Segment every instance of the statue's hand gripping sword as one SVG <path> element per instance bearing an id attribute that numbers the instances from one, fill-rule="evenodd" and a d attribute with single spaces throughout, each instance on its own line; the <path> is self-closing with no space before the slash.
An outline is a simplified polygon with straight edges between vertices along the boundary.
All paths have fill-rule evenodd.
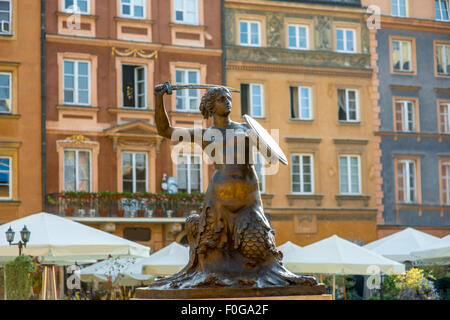
<path id="1" fill-rule="evenodd" d="M 171 95 L 172 94 L 172 90 L 176 90 L 197 89 L 208 89 L 218 87 L 222 87 L 226 88 L 231 92 L 235 92 L 240 93 L 240 91 L 236 89 L 229 87 L 217 85 L 207 84 L 195 84 L 175 85 L 171 85 L 170 82 L 165 82 L 164 84 L 167 88 L 167 94 Z"/>

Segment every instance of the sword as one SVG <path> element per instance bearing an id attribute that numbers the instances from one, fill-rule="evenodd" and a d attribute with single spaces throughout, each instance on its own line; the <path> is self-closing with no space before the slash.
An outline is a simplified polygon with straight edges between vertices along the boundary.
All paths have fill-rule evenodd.
<path id="1" fill-rule="evenodd" d="M 227 89 L 232 92 L 235 92 L 240 93 L 240 91 L 236 89 L 229 87 L 217 85 L 209 84 L 196 84 L 176 85 L 171 85 L 170 82 L 165 82 L 164 85 L 166 85 L 167 89 L 167 94 L 171 95 L 172 94 L 172 90 L 176 90 L 197 89 L 208 89 L 218 87 L 223 87 Z"/>

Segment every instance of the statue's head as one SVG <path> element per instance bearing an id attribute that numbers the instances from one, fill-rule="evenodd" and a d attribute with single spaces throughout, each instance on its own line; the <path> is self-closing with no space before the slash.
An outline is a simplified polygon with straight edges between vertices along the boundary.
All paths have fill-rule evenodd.
<path id="1" fill-rule="evenodd" d="M 231 93 L 227 88 L 223 87 L 215 87 L 208 90 L 203 96 L 201 100 L 200 106 L 200 110 L 204 118 L 207 119 L 212 116 L 213 116 L 217 113 L 223 116 L 228 116 L 231 111 Z"/>

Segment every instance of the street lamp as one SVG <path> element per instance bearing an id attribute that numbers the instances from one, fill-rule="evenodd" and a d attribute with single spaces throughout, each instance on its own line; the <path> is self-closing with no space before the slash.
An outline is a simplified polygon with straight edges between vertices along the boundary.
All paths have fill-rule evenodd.
<path id="1" fill-rule="evenodd" d="M 22 248 L 27 246 L 26 245 L 28 241 L 29 243 L 31 232 L 27 229 L 25 225 L 24 225 L 23 229 L 20 231 L 21 237 L 22 240 L 17 243 L 12 243 L 14 240 L 15 233 L 12 229 L 10 225 L 9 229 L 6 232 L 6 238 L 9 243 L 9 245 L 18 245 L 19 249 L 19 257 L 22 253 Z"/>

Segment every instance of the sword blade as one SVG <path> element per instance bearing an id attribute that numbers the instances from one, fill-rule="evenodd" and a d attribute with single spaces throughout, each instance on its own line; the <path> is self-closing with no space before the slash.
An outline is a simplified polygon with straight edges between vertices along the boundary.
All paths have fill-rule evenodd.
<path id="1" fill-rule="evenodd" d="M 223 87 L 228 89 L 229 91 L 234 92 L 240 93 L 240 91 L 236 89 L 229 87 L 217 85 L 203 84 L 195 85 L 197 84 L 189 84 L 185 85 L 171 85 L 171 89 L 173 90 L 177 90 L 196 89 L 208 89 L 218 87 Z"/>

